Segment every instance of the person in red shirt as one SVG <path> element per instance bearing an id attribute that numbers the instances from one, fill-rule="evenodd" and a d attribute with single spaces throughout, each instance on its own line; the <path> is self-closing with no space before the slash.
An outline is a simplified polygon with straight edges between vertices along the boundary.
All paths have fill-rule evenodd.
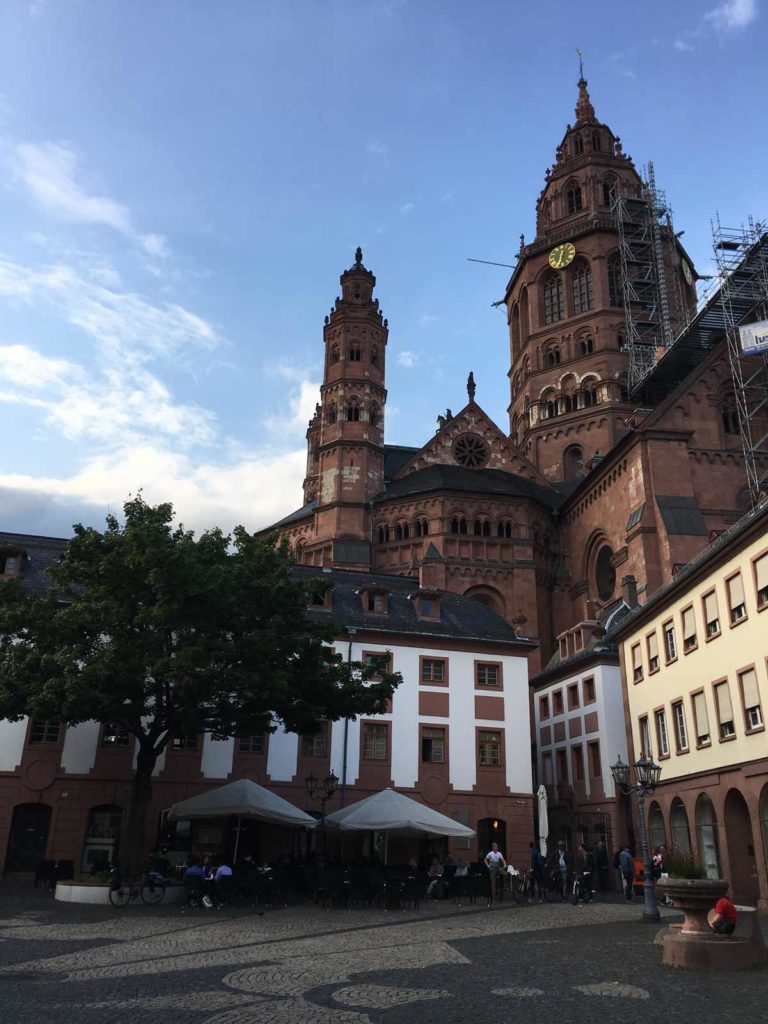
<path id="1" fill-rule="evenodd" d="M 713 911 L 708 915 L 710 926 L 715 933 L 728 935 L 733 934 L 737 919 L 737 912 L 733 903 L 728 899 L 724 897 L 717 901 Z"/>

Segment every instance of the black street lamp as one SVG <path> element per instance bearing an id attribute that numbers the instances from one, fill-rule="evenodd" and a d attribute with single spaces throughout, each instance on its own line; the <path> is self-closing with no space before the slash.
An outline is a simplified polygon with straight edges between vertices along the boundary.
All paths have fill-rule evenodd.
<path id="1" fill-rule="evenodd" d="M 321 837 L 321 852 L 322 860 L 325 861 L 326 855 L 325 807 L 327 802 L 334 794 L 340 781 L 332 770 L 331 773 L 322 780 L 322 791 L 317 794 L 320 801 L 321 811 L 320 821 Z M 305 780 L 306 791 L 310 798 L 315 798 L 319 781 L 312 771 Z"/>
<path id="2" fill-rule="evenodd" d="M 644 864 L 644 899 L 643 920 L 657 922 L 660 918 L 656 898 L 652 864 L 645 817 L 644 804 L 644 797 L 653 793 L 660 780 L 661 767 L 645 756 L 641 756 L 633 765 L 637 782 L 634 786 L 629 783 L 630 767 L 619 758 L 615 764 L 610 767 L 617 788 L 625 795 L 634 796 L 638 804 L 638 814 L 640 823 L 642 851 Z"/>

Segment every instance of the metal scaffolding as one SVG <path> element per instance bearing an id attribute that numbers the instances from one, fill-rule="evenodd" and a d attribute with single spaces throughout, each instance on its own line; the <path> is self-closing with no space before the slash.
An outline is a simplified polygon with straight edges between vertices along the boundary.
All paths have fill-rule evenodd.
<path id="1" fill-rule="evenodd" d="M 712 225 L 713 245 L 718 271 L 719 297 L 723 315 L 733 389 L 750 499 L 753 506 L 768 492 L 768 351 L 758 355 L 744 355 L 740 344 L 739 325 L 768 319 L 768 230 L 765 224 L 749 220 L 746 228 L 730 229 L 722 227 L 718 218 Z"/>
<path id="2" fill-rule="evenodd" d="M 631 392 L 654 366 L 657 348 L 667 349 L 672 343 L 674 336 L 667 280 L 665 248 L 669 249 L 668 259 L 674 256 L 675 240 L 671 211 L 663 191 L 656 188 L 653 164 L 649 162 L 647 174 L 639 196 L 620 195 L 618 190 L 613 194 L 612 211 L 617 227 L 629 362 L 628 383 Z M 685 304 L 681 293 L 675 296 L 675 321 L 685 315 Z"/>

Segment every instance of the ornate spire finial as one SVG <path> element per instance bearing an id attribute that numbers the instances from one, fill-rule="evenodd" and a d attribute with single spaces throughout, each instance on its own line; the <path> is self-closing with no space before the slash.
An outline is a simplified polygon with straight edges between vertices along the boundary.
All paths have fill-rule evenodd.
<path id="1" fill-rule="evenodd" d="M 474 402 L 475 398 L 476 389 L 476 385 L 474 380 L 474 376 L 472 371 L 470 371 L 467 382 L 467 390 L 470 402 Z"/>
<path id="2" fill-rule="evenodd" d="M 578 82 L 579 92 L 575 113 L 576 113 L 576 124 L 582 123 L 586 121 L 596 121 L 595 111 L 590 98 L 587 88 L 587 82 L 582 76 Z"/>
<path id="3" fill-rule="evenodd" d="M 355 253 L 355 261 L 357 266 L 362 265 L 362 256 L 363 256 L 361 247 L 358 246 Z"/>
<path id="4" fill-rule="evenodd" d="M 578 55 L 579 59 L 580 73 L 580 77 L 579 81 L 584 80 L 583 67 L 583 51 L 579 48 L 577 48 L 576 51 Z"/>

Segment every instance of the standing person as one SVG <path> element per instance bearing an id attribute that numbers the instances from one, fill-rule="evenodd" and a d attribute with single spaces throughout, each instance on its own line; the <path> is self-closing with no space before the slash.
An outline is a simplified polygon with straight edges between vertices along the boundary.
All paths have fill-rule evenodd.
<path id="1" fill-rule="evenodd" d="M 560 840 L 557 845 L 557 849 L 554 854 L 553 859 L 555 868 L 560 874 L 560 894 L 565 899 L 567 892 L 568 875 L 572 859 L 570 854 L 565 845 L 565 841 Z"/>
<path id="2" fill-rule="evenodd" d="M 619 854 L 619 866 L 622 876 L 625 890 L 625 894 L 627 901 L 633 901 L 634 862 L 628 846 L 624 845 Z"/>
<path id="3" fill-rule="evenodd" d="M 529 842 L 530 856 L 530 868 L 532 884 L 532 894 L 535 893 L 539 904 L 543 902 L 544 873 L 545 859 L 534 842 Z"/>
<path id="4" fill-rule="evenodd" d="M 595 854 L 595 863 L 598 885 L 597 887 L 600 892 L 607 892 L 609 887 L 609 866 L 608 851 L 605 842 L 601 838 L 598 842 Z"/>
<path id="5" fill-rule="evenodd" d="M 578 878 L 582 884 L 582 894 L 580 898 L 580 902 L 591 897 L 592 889 L 592 880 L 594 865 L 594 856 L 586 847 L 584 843 L 580 843 L 578 847 L 574 865 L 574 879 Z"/>
<path id="6" fill-rule="evenodd" d="M 507 878 L 506 874 L 507 864 L 504 857 L 499 850 L 498 844 L 494 842 L 485 857 L 484 862 L 489 871 L 490 881 L 490 889 L 491 899 L 495 895 L 496 883 L 497 878 L 501 878 L 503 886 L 506 882 Z"/>

